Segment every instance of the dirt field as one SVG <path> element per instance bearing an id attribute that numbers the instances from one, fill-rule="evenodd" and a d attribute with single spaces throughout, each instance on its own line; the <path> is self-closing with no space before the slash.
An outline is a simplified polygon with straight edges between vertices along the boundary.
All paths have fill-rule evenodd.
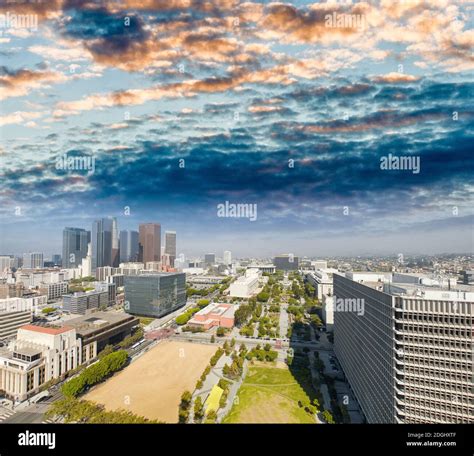
<path id="1" fill-rule="evenodd" d="M 193 391 L 196 383 L 217 348 L 216 346 L 204 345 L 182 342 L 163 341 L 112 378 L 95 388 L 84 397 L 84 399 L 103 404 L 107 409 L 114 410 L 122 408 L 149 418 L 171 423 L 178 422 L 178 407 L 181 395 L 186 390 Z"/>

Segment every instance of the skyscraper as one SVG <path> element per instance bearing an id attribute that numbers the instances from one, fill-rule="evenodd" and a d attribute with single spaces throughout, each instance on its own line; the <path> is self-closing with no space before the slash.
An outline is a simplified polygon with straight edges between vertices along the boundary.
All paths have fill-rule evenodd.
<path id="1" fill-rule="evenodd" d="M 415 284 L 400 283 L 395 273 L 388 279 L 377 273 L 355 272 L 344 275 L 334 274 L 334 349 L 342 368 L 369 423 L 474 423 L 474 411 L 472 385 L 473 360 L 472 335 L 474 308 L 474 292 L 455 290 L 422 285 L 422 280 Z"/>
<path id="2" fill-rule="evenodd" d="M 206 255 L 205 253 L 204 261 L 205 265 L 211 265 L 215 264 L 215 254 L 213 253 L 207 253 Z"/>
<path id="3" fill-rule="evenodd" d="M 118 267 L 119 265 L 120 260 L 119 243 L 119 234 L 117 222 L 116 218 L 113 218 L 112 221 L 112 259 L 111 257 L 112 262 L 111 266 L 114 267 Z"/>
<path id="4" fill-rule="evenodd" d="M 139 225 L 139 262 L 147 263 L 148 262 L 161 262 L 161 225 L 157 223 L 146 223 Z"/>
<path id="5" fill-rule="evenodd" d="M 90 232 L 81 228 L 65 227 L 63 233 L 62 267 L 66 268 L 77 268 L 81 263 L 83 258 L 85 258 L 87 254 L 87 246 L 90 241 Z"/>
<path id="6" fill-rule="evenodd" d="M 232 261 L 232 258 L 231 251 L 224 251 L 223 256 L 223 261 L 225 265 L 230 265 Z"/>
<path id="7" fill-rule="evenodd" d="M 38 268 L 42 268 L 44 264 L 44 262 L 43 253 L 39 253 L 33 252 L 35 253 L 25 253 L 23 256 L 23 268 L 32 268 L 30 269 Z"/>
<path id="8" fill-rule="evenodd" d="M 117 252 L 113 252 L 115 241 L 119 242 L 115 232 L 117 226 L 115 218 L 103 218 L 93 222 L 91 239 L 92 253 L 92 273 L 99 267 L 108 266 L 114 266 L 115 259 L 114 255 L 118 255 L 118 243 L 116 245 L 115 249 Z"/>
<path id="9" fill-rule="evenodd" d="M 120 233 L 120 262 L 131 262 L 137 261 L 138 257 L 139 247 L 139 234 L 137 231 L 129 230 L 121 230 Z"/>
<path id="10" fill-rule="evenodd" d="M 170 265 L 173 266 L 176 258 L 176 232 L 174 231 L 165 231 L 165 252 L 164 250 L 165 255 L 169 255 L 170 261 Z"/>

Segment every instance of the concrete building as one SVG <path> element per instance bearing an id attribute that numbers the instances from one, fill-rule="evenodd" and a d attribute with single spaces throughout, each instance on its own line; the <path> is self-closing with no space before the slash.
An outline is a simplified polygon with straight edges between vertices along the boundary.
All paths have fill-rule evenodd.
<path id="1" fill-rule="evenodd" d="M 34 252 L 32 253 L 24 253 L 23 258 L 23 269 L 34 269 L 41 268 L 44 266 L 44 262 L 43 253 Z"/>
<path id="2" fill-rule="evenodd" d="M 279 255 L 275 257 L 273 262 L 277 270 L 290 271 L 298 270 L 299 266 L 299 258 L 291 254 L 282 254 L 284 255 Z"/>
<path id="3" fill-rule="evenodd" d="M 201 328 L 205 330 L 208 330 L 214 327 L 234 328 L 234 316 L 235 312 L 238 307 L 232 304 L 215 303 L 211 303 L 193 315 L 193 318 L 188 321 L 188 325 Z"/>
<path id="4" fill-rule="evenodd" d="M 230 284 L 229 291 L 229 296 L 233 297 L 248 298 L 255 294 L 258 288 L 258 282 L 259 278 L 258 275 L 252 274 L 251 275 L 238 278 L 237 280 Z"/>
<path id="5" fill-rule="evenodd" d="M 59 378 L 89 359 L 93 358 L 96 354 L 93 346 L 82 347 L 80 340 L 76 338 L 75 329 L 66 326 L 58 328 L 37 326 L 32 324 L 20 327 L 13 349 L 0 352 L 0 393 L 15 401 L 22 401 L 36 393 L 42 385 L 52 379 Z"/>
<path id="6" fill-rule="evenodd" d="M 0 256 L 0 274 L 6 271 L 11 269 L 12 265 L 12 258 L 9 256 Z"/>
<path id="7" fill-rule="evenodd" d="M 39 289 L 40 293 L 45 294 L 48 301 L 53 301 L 58 299 L 62 297 L 63 295 L 68 293 L 68 282 L 60 282 L 56 283 L 43 284 Z"/>
<path id="8" fill-rule="evenodd" d="M 214 265 L 216 262 L 216 258 L 214 253 L 206 253 L 204 257 L 204 262 L 206 266 Z"/>
<path id="9" fill-rule="evenodd" d="M 81 228 L 66 227 L 63 231 L 62 260 L 62 264 L 64 268 L 75 268 L 81 265 L 83 259 L 86 257 L 88 245 L 91 237 L 91 233 Z"/>
<path id="10" fill-rule="evenodd" d="M 306 281 L 315 288 L 315 293 L 318 300 L 322 301 L 324 295 L 330 296 L 333 292 L 333 274 L 338 272 L 336 269 L 327 269 L 323 270 L 316 270 L 312 272 L 307 273 L 305 277 Z"/>
<path id="11" fill-rule="evenodd" d="M 174 231 L 165 231 L 165 243 L 164 254 L 168 256 L 169 258 L 169 266 L 174 267 L 174 263 L 176 258 L 176 232 Z"/>
<path id="12" fill-rule="evenodd" d="M 461 280 L 463 284 L 468 285 L 474 285 L 474 271 L 472 270 L 463 270 L 465 271 L 461 271 Z"/>
<path id="13" fill-rule="evenodd" d="M 185 305 L 186 303 L 186 281 L 184 273 L 150 273 L 134 276 L 125 276 L 124 280 L 125 300 L 126 309 L 130 314 L 154 317 L 161 317 Z"/>
<path id="14" fill-rule="evenodd" d="M 232 256 L 231 251 L 224 251 L 223 256 L 223 263 L 226 265 L 231 265 L 232 261 Z"/>
<path id="15" fill-rule="evenodd" d="M 34 310 L 34 300 L 30 299 L 14 298 L 0 300 L 0 340 L 8 339 L 16 336 L 18 328 L 32 321 Z"/>
<path id="16" fill-rule="evenodd" d="M 276 268 L 275 265 L 271 264 L 252 264 L 248 265 L 247 270 L 252 269 L 256 269 L 264 273 L 274 274 L 276 272 Z"/>
<path id="17" fill-rule="evenodd" d="M 131 334 L 134 329 L 138 327 L 139 323 L 139 319 L 126 313 L 109 311 L 105 312 L 100 311 L 92 314 L 72 319 L 66 322 L 67 326 L 74 328 L 77 336 L 81 341 L 83 346 L 95 344 L 94 350 L 98 353 L 107 345 L 115 345 Z"/>
<path id="18" fill-rule="evenodd" d="M 355 273 L 346 273 L 346 277 L 334 273 L 334 330 L 335 352 L 346 376 L 369 423 L 474 423 L 474 394 L 472 389 L 473 347 L 472 333 L 474 313 L 474 293 L 463 291 L 424 286 L 420 284 L 393 282 L 393 277 L 385 274 Z"/>
<path id="19" fill-rule="evenodd" d="M 69 294 L 63 295 L 63 309 L 71 313 L 84 315 L 98 310 L 101 308 L 105 308 L 109 306 L 110 297 L 109 296 L 109 292 L 107 288 L 100 289 L 83 292 L 76 292 Z"/>
<path id="20" fill-rule="evenodd" d="M 139 225 L 139 254 L 138 261 L 143 263 L 154 262 L 161 262 L 161 225 L 157 223 L 146 223 Z"/>

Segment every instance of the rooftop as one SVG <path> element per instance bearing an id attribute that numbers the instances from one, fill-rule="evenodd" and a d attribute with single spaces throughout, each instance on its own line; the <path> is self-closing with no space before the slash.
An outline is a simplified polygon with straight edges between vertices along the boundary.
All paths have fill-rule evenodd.
<path id="1" fill-rule="evenodd" d="M 30 324 L 22 326 L 18 329 L 37 332 L 45 334 L 54 335 L 62 334 L 71 330 L 75 328 L 72 327 L 67 325 L 61 327 L 53 326 L 42 326 Z"/>

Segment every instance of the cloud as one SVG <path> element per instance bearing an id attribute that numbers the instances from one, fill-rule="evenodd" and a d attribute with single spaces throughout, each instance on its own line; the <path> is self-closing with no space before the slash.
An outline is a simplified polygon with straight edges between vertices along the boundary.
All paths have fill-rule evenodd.
<path id="1" fill-rule="evenodd" d="M 25 69 L 15 70 L 11 70 L 4 66 L 0 68 L 0 99 L 3 99 L 27 95 L 31 90 L 47 86 L 51 83 L 65 82 L 66 78 L 62 73 L 47 70 L 45 71 L 40 71 Z"/>

